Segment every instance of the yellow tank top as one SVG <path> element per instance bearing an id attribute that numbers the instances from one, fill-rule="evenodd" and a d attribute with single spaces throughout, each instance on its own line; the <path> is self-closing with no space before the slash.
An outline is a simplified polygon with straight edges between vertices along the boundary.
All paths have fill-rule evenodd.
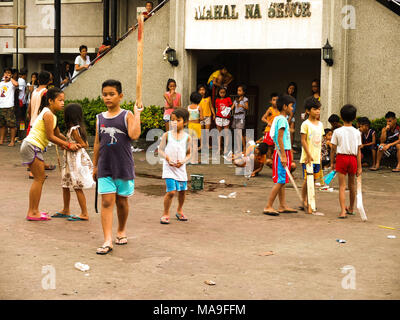
<path id="1" fill-rule="evenodd" d="M 280 114 L 279 110 L 272 108 L 274 107 L 268 107 L 270 108 L 266 111 L 269 112 L 270 110 L 271 114 L 271 115 L 267 117 L 267 122 L 271 122 L 272 124 L 272 122 L 275 117 L 280 115 Z M 268 124 L 265 129 L 265 132 L 269 132 L 271 128 Z"/>
<path id="2" fill-rule="evenodd" d="M 43 118 L 43 115 L 47 112 L 51 112 L 50 108 L 45 107 L 37 117 L 33 124 L 28 136 L 24 139 L 28 142 L 35 146 L 41 148 L 39 149 L 44 150 L 46 148 L 49 143 L 49 141 L 46 134 L 45 126 Z M 53 114 L 54 121 L 53 128 L 54 129 L 55 129 L 57 122 L 57 117 Z"/>

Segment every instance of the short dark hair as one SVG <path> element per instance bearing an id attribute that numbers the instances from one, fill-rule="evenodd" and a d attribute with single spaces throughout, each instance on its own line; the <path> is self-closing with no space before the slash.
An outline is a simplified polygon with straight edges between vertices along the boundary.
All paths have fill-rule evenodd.
<path id="1" fill-rule="evenodd" d="M 177 108 L 171 113 L 173 114 L 178 118 L 182 118 L 184 122 L 187 122 L 189 118 L 189 111 L 184 108 Z"/>
<path id="2" fill-rule="evenodd" d="M 285 105 L 289 105 L 291 102 L 291 98 L 290 100 L 289 96 L 284 94 L 285 95 L 279 95 L 277 102 L 277 109 L 282 112 L 284 104 Z"/>
<path id="3" fill-rule="evenodd" d="M 79 48 L 79 52 L 80 52 L 84 49 L 88 50 L 87 46 L 85 45 L 81 45 Z"/>
<path id="4" fill-rule="evenodd" d="M 261 155 L 262 155 L 266 154 L 268 149 L 268 145 L 265 143 L 260 143 L 257 148 L 259 151 Z"/>
<path id="5" fill-rule="evenodd" d="M 23 69 L 20 69 L 19 75 L 27 75 L 27 73 L 28 73 L 26 68 L 21 68 Z"/>
<path id="6" fill-rule="evenodd" d="M 333 130 L 329 128 L 325 128 L 324 131 L 324 135 L 325 135 L 330 132 L 333 132 Z"/>
<path id="7" fill-rule="evenodd" d="M 279 97 L 279 94 L 275 92 L 273 92 L 274 93 L 271 93 L 270 97 L 272 101 L 273 96 L 274 97 Z"/>
<path id="8" fill-rule="evenodd" d="M 240 84 L 237 86 L 237 90 L 240 86 L 241 87 L 245 95 L 247 92 L 247 86 L 244 84 Z"/>
<path id="9" fill-rule="evenodd" d="M 357 120 L 359 120 L 359 124 L 362 125 L 366 125 L 370 126 L 371 124 L 370 120 L 366 117 L 361 117 Z"/>
<path id="10" fill-rule="evenodd" d="M 385 118 L 386 119 L 392 118 L 396 119 L 396 114 L 394 112 L 390 111 L 386 113 Z"/>
<path id="11" fill-rule="evenodd" d="M 338 123 L 340 122 L 340 118 L 337 114 L 333 114 L 328 118 L 328 122 L 333 123 Z"/>
<path id="12" fill-rule="evenodd" d="M 343 106 L 340 111 L 341 118 L 346 122 L 351 122 L 355 120 L 356 118 L 357 113 L 357 109 L 352 105 L 351 104 L 347 104 Z"/>
<path id="13" fill-rule="evenodd" d="M 317 109 L 321 108 L 321 103 L 316 99 L 312 96 L 305 100 L 305 110 Z"/>
<path id="14" fill-rule="evenodd" d="M 50 77 L 51 77 L 49 72 L 47 71 L 41 71 L 38 76 L 38 81 L 39 85 L 47 85 L 50 81 Z"/>
<path id="15" fill-rule="evenodd" d="M 154 5 L 152 1 L 146 1 L 145 5 L 147 5 L 149 2 L 154 8 Z"/>
<path id="16" fill-rule="evenodd" d="M 121 82 L 117 80 L 110 79 L 105 81 L 102 84 L 102 90 L 106 87 L 113 87 L 117 90 L 118 94 L 121 94 L 122 92 L 122 86 Z"/>
<path id="17" fill-rule="evenodd" d="M 3 73 L 9 72 L 12 73 L 12 68 L 10 67 L 5 67 L 3 71 Z"/>
<path id="18" fill-rule="evenodd" d="M 190 96 L 190 101 L 195 104 L 199 104 L 201 102 L 202 98 L 201 94 L 200 94 L 197 92 L 192 92 Z"/>

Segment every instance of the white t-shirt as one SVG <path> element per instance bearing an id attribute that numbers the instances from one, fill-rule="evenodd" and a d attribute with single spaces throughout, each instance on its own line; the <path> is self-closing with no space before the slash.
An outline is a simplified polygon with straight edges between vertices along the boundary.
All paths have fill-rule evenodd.
<path id="1" fill-rule="evenodd" d="M 80 67 L 87 64 L 89 65 L 90 63 L 90 58 L 87 54 L 86 59 L 86 61 L 82 59 L 82 58 L 80 55 L 76 57 L 74 64 L 74 66 L 77 65 Z M 72 77 L 76 77 L 75 76 L 83 71 L 83 69 L 79 71 L 76 71 L 74 67 L 74 72 Z M 77 79 L 75 79 L 71 82 L 73 82 Z"/>
<path id="2" fill-rule="evenodd" d="M 11 80 L 7 82 L 4 81 L 0 82 L 0 108 L 9 108 L 14 107 L 14 95 L 16 87 L 13 84 Z"/>
<path id="3" fill-rule="evenodd" d="M 358 152 L 358 147 L 362 144 L 360 131 L 353 127 L 347 126 L 343 126 L 334 130 L 332 138 L 330 142 L 338 147 L 336 153 L 339 154 L 353 155 L 357 156 Z"/>
<path id="4" fill-rule="evenodd" d="M 25 104 L 26 104 L 26 82 L 23 78 L 19 78 L 18 80 L 19 88 L 19 100 L 22 100 L 22 103 Z"/>
<path id="5" fill-rule="evenodd" d="M 187 148 L 188 148 L 187 144 L 189 135 L 185 132 L 180 140 L 176 140 L 173 136 L 172 131 L 168 131 L 168 137 L 167 144 L 165 149 L 165 153 L 173 162 L 182 161 L 186 158 Z M 170 166 L 168 162 L 163 158 L 163 169 L 162 178 L 165 179 L 170 178 L 179 181 L 187 181 L 186 163 L 179 168 Z"/>

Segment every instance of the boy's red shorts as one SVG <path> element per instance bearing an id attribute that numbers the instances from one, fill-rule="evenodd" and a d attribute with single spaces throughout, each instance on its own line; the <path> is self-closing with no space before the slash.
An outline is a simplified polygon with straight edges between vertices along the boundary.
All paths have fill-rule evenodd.
<path id="1" fill-rule="evenodd" d="M 274 141 L 272 139 L 270 135 L 270 134 L 269 130 L 268 132 L 265 132 L 264 136 L 263 143 L 265 143 L 269 146 L 273 146 L 274 145 Z"/>
<path id="2" fill-rule="evenodd" d="M 336 159 L 336 171 L 343 174 L 350 174 L 355 175 L 357 172 L 357 157 L 354 155 L 337 154 Z"/>

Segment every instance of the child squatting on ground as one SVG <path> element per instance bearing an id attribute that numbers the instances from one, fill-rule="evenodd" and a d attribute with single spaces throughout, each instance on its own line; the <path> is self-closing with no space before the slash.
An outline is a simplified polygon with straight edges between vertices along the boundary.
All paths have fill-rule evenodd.
<path id="1" fill-rule="evenodd" d="M 170 209 L 174 195 L 178 192 L 178 205 L 176 217 L 179 221 L 188 221 L 187 217 L 183 213 L 183 206 L 185 198 L 185 192 L 187 189 L 187 180 L 186 164 L 189 160 L 191 156 L 191 137 L 184 130 L 189 118 L 189 112 L 185 109 L 182 108 L 172 111 L 170 125 L 171 130 L 163 134 L 159 149 L 159 155 L 164 159 L 163 164 L 163 169 L 162 178 L 165 179 L 166 187 L 166 194 L 164 198 L 164 212 L 160 220 L 161 224 L 170 224 Z"/>
<path id="2" fill-rule="evenodd" d="M 45 167 L 43 157 L 43 153 L 50 141 L 70 151 L 77 151 L 81 146 L 78 144 L 65 141 L 66 137 L 61 134 L 57 125 L 57 120 L 55 113 L 62 110 L 64 106 L 64 94 L 59 88 L 50 88 L 42 98 L 41 106 L 38 111 L 39 113 L 34 122 L 28 136 L 22 141 L 20 152 L 24 164 L 29 166 L 31 172 L 33 173 L 34 179 L 29 192 L 29 207 L 27 215 L 27 220 L 34 221 L 46 221 L 52 219 L 44 212 L 39 212 L 39 205 L 43 186 L 45 179 Z"/>
<path id="3" fill-rule="evenodd" d="M 63 201 L 64 205 L 63 209 L 51 217 L 58 218 L 68 218 L 69 221 L 88 221 L 89 217 L 86 204 L 86 200 L 83 189 L 89 189 L 93 187 L 95 183 L 93 179 L 93 165 L 89 156 L 84 148 L 88 147 L 87 137 L 83 117 L 83 113 L 81 105 L 73 103 L 66 105 L 64 112 L 64 119 L 67 131 L 67 142 L 72 143 L 77 143 L 83 147 L 76 152 L 64 150 L 64 160 L 61 172 L 62 174 Z M 75 191 L 81 210 L 80 216 L 75 215 L 71 215 L 70 208 L 70 190 Z"/>
<path id="4" fill-rule="evenodd" d="M 275 118 L 272 124 L 270 134 L 275 144 L 275 150 L 273 156 L 273 176 L 274 186 L 271 191 L 269 197 L 268 202 L 264 209 L 263 213 L 268 215 L 277 216 L 281 213 L 296 213 L 297 211 L 288 207 L 286 203 L 285 194 L 285 184 L 289 182 L 289 177 L 284 167 L 291 167 L 292 160 L 290 132 L 289 124 L 286 117 L 291 113 L 291 105 L 289 97 L 284 95 L 285 96 L 279 96 L 277 103 L 277 107 L 281 114 Z M 280 206 L 278 212 L 273 208 L 273 204 L 277 196 L 279 197 Z M 280 151 L 281 157 L 277 151 L 276 150 Z"/>
<path id="5" fill-rule="evenodd" d="M 360 131 L 353 127 L 352 123 L 356 118 L 357 109 L 353 105 L 347 104 L 342 107 L 340 113 L 340 114 L 345 126 L 343 126 L 334 130 L 331 142 L 332 146 L 331 153 L 331 169 L 334 170 L 334 161 L 336 152 L 336 170 L 339 176 L 339 203 L 340 201 L 341 212 L 338 218 L 342 219 L 347 218 L 347 214 L 354 215 L 353 210 L 356 196 L 355 175 L 359 176 L 362 172 L 361 159 L 361 136 Z M 347 208 L 345 204 L 346 176 L 348 174 L 348 186 L 350 194 L 350 204 Z"/>
<path id="6" fill-rule="evenodd" d="M 321 146 L 322 138 L 324 134 L 324 130 L 322 122 L 319 121 L 321 105 L 319 101 L 312 97 L 305 101 L 305 110 L 308 115 L 308 119 L 302 123 L 300 132 L 301 134 L 301 138 L 302 150 L 300 162 L 302 164 L 304 181 L 302 187 L 303 209 L 308 213 L 312 213 L 311 209 L 308 205 L 307 196 L 307 170 L 306 168 L 307 164 L 311 164 L 313 169 L 314 181 L 321 178 Z"/>
<path id="7" fill-rule="evenodd" d="M 120 103 L 123 97 L 122 86 L 120 82 L 116 80 L 108 80 L 102 83 L 102 98 L 108 110 L 97 115 L 95 143 L 94 144 L 93 175 L 94 179 L 98 181 L 98 193 L 101 194 L 101 218 L 104 236 L 104 242 L 102 246 L 97 249 L 97 254 L 105 255 L 113 249 L 112 242 L 112 231 L 113 211 L 115 204 L 117 208 L 118 222 L 117 236 L 115 242 L 116 245 L 125 245 L 128 241 L 126 233 L 126 226 L 129 210 L 128 199 L 134 192 L 134 181 L 135 175 L 133 158 L 131 148 L 131 140 L 135 140 L 139 138 L 141 132 L 140 115 L 142 110 L 142 106 L 134 105 L 134 113 L 120 108 Z"/>

